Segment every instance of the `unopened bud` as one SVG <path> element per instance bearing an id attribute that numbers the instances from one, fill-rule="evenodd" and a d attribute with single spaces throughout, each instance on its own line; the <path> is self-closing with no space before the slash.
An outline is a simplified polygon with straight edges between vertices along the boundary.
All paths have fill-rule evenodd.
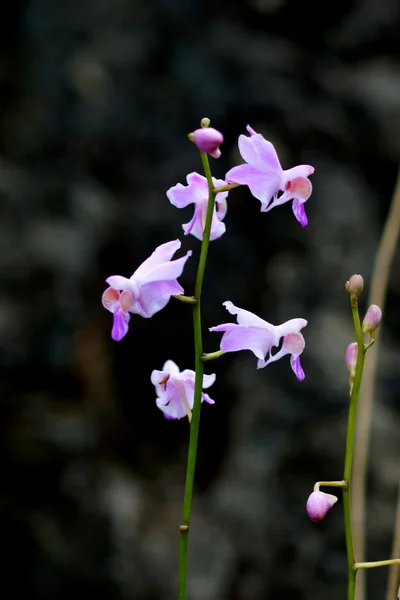
<path id="1" fill-rule="evenodd" d="M 221 154 L 219 147 L 222 143 L 224 139 L 222 134 L 217 130 L 213 128 L 209 127 L 204 127 L 196 130 L 188 136 L 190 140 L 194 142 L 199 150 L 210 155 L 215 158 L 219 158 Z"/>
<path id="2" fill-rule="evenodd" d="M 364 280 L 362 276 L 358 274 L 354 274 L 346 283 L 345 286 L 347 291 L 352 295 L 357 297 L 362 293 L 364 286 Z"/>
<path id="3" fill-rule="evenodd" d="M 382 312 L 379 306 L 373 304 L 369 307 L 362 323 L 362 333 L 373 333 L 379 326 L 381 322 L 382 318 Z"/>
<path id="4" fill-rule="evenodd" d="M 349 373 L 349 377 L 354 380 L 357 361 L 358 353 L 358 346 L 356 342 L 349 344 L 346 350 L 345 356 L 345 360 L 347 368 Z"/>
<path id="5" fill-rule="evenodd" d="M 307 501 L 306 507 L 307 513 L 309 517 L 312 521 L 317 522 L 323 519 L 327 513 L 338 500 L 336 496 L 319 491 L 312 492 Z"/>

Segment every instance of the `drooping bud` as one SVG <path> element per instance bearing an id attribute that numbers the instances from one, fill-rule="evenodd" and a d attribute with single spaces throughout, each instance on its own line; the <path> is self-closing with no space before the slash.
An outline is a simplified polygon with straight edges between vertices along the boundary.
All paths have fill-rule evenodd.
<path id="1" fill-rule="evenodd" d="M 356 342 L 349 344 L 346 350 L 345 356 L 345 360 L 346 364 L 349 374 L 350 379 L 354 379 L 357 361 L 358 353 L 358 346 Z"/>
<path id="2" fill-rule="evenodd" d="M 221 154 L 219 147 L 222 143 L 224 139 L 222 134 L 217 130 L 213 128 L 209 127 L 204 127 L 196 130 L 188 136 L 190 140 L 194 142 L 197 147 L 200 151 L 208 154 L 215 158 L 219 158 Z"/>
<path id="3" fill-rule="evenodd" d="M 352 295 L 358 297 L 362 293 L 364 286 L 364 280 L 362 276 L 358 274 L 355 274 L 346 282 L 345 287 L 348 292 Z"/>
<path id="4" fill-rule="evenodd" d="M 373 304 L 369 307 L 362 323 L 362 333 L 373 333 L 379 326 L 381 322 L 382 318 L 382 312 L 379 306 Z"/>
<path id="5" fill-rule="evenodd" d="M 327 513 L 337 501 L 338 499 L 336 496 L 319 491 L 313 491 L 310 495 L 307 501 L 306 507 L 307 513 L 309 517 L 312 521 L 317 522 L 323 519 Z"/>

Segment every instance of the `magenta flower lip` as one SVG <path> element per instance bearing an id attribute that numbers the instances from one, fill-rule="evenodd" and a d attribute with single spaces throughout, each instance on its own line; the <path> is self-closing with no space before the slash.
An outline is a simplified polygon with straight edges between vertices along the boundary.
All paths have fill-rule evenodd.
<path id="1" fill-rule="evenodd" d="M 275 149 L 271 142 L 267 141 L 262 135 L 257 133 L 248 125 L 247 130 L 251 136 L 240 135 L 238 140 L 240 154 L 246 163 L 232 168 L 227 173 L 225 178 L 228 183 L 236 183 L 248 186 L 252 195 L 261 202 L 261 211 L 266 212 L 280 205 L 292 200 L 292 209 L 296 218 L 303 227 L 307 225 L 308 221 L 304 205 L 312 193 L 312 185 L 308 178 L 315 171 L 314 167 L 307 165 L 300 165 L 287 170 L 283 170 Z"/>

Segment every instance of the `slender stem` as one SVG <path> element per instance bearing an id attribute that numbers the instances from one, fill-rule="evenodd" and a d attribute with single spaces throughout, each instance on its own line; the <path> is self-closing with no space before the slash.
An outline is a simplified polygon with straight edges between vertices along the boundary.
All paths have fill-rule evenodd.
<path id="1" fill-rule="evenodd" d="M 357 406 L 361 385 L 365 356 L 365 352 L 364 343 L 358 309 L 358 301 L 356 296 L 351 295 L 350 299 L 357 344 L 358 349 L 356 369 L 353 384 L 351 388 L 346 444 L 344 471 L 344 480 L 347 484 L 343 489 L 343 503 L 346 544 L 348 568 L 348 600 L 354 600 L 355 596 L 356 572 L 354 569 L 355 560 L 352 531 L 351 510 L 351 481 L 355 431 Z"/>
<path id="2" fill-rule="evenodd" d="M 316 482 L 314 486 L 314 490 L 312 491 L 319 491 L 320 487 L 338 487 L 345 488 L 347 483 L 343 480 L 340 481 L 324 481 Z"/>
<path id="3" fill-rule="evenodd" d="M 180 526 L 180 550 L 179 573 L 179 600 L 186 600 L 187 568 L 188 540 L 194 481 L 200 418 L 201 401 L 204 371 L 201 320 L 201 295 L 207 256 L 210 236 L 212 217 L 214 208 L 215 196 L 210 168 L 207 156 L 204 152 L 200 154 L 208 184 L 209 192 L 208 204 L 195 287 L 195 295 L 197 302 L 193 306 L 193 320 L 195 355 L 195 382 L 194 399 L 190 432 L 185 489 L 183 504 L 182 522 Z"/>
<path id="4" fill-rule="evenodd" d="M 177 295 L 174 296 L 174 298 L 184 303 L 192 304 L 193 305 L 197 304 L 197 298 L 193 296 Z"/>
<path id="5" fill-rule="evenodd" d="M 375 568 L 378 567 L 394 565 L 399 565 L 400 563 L 400 559 L 388 559 L 388 560 L 369 562 L 365 562 L 355 563 L 354 566 L 354 570 L 363 569 Z"/>
<path id="6" fill-rule="evenodd" d="M 225 354 L 225 352 L 221 350 L 210 353 L 205 353 L 202 355 L 202 359 L 204 362 L 216 359 L 220 357 Z"/>
<path id="7" fill-rule="evenodd" d="M 382 325 L 377 332 L 376 347 L 374 351 L 366 360 L 366 366 L 363 378 L 363 387 L 360 399 L 360 405 L 354 454 L 353 505 L 355 507 L 353 523 L 354 527 L 354 541 L 357 554 L 360 560 L 364 560 L 366 541 L 365 529 L 366 517 L 366 491 L 367 469 L 369 455 L 373 404 L 377 378 L 380 341 L 382 337 Z M 399 169 L 395 188 L 375 258 L 372 273 L 368 305 L 376 304 L 384 311 L 390 272 L 397 247 L 400 228 L 400 169 Z M 364 572 L 362 570 L 358 575 L 357 588 L 357 600 L 365 600 Z"/>
<path id="8" fill-rule="evenodd" d="M 213 188 L 214 193 L 216 194 L 220 192 L 228 191 L 237 187 L 239 187 L 242 185 L 237 183 L 231 183 L 233 184 L 229 184 L 215 188 Z"/>

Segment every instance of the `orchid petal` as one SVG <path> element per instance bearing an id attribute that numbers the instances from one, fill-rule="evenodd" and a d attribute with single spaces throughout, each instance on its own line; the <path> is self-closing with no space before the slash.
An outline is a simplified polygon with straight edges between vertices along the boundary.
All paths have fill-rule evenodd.
<path id="1" fill-rule="evenodd" d="M 113 324 L 111 336 L 115 341 L 119 341 L 127 334 L 129 326 L 130 317 L 129 313 L 127 313 L 119 309 L 114 312 L 113 320 Z"/>
<path id="2" fill-rule="evenodd" d="M 144 274 L 140 273 L 139 277 L 137 272 L 132 276 L 142 286 L 148 283 L 152 282 L 170 280 L 176 279 L 178 277 L 182 274 L 185 263 L 192 254 L 192 251 L 188 251 L 185 256 L 173 261 L 167 261 L 153 266 Z"/>
<path id="3" fill-rule="evenodd" d="M 245 164 L 234 167 L 227 172 L 225 177 L 227 181 L 236 183 L 248 186 L 253 196 L 262 202 L 262 211 L 267 207 L 272 198 L 276 195 L 281 188 L 281 179 L 279 175 L 274 173 L 266 173 L 255 165 Z"/>
<path id="4" fill-rule="evenodd" d="M 294 215 L 301 225 L 303 227 L 307 226 L 308 224 L 308 220 L 303 202 L 301 202 L 297 199 L 294 199 L 292 205 L 292 210 L 294 214 Z"/>
<path id="5" fill-rule="evenodd" d="M 225 301 L 223 304 L 230 314 L 237 316 L 237 321 L 239 325 L 258 327 L 267 328 L 271 330 L 275 327 L 253 313 L 235 306 L 231 301 Z"/>
<path id="6" fill-rule="evenodd" d="M 275 149 L 272 143 L 268 141 L 260 134 L 255 133 L 250 137 L 241 135 L 238 142 L 240 154 L 247 163 L 257 166 L 266 172 L 275 173 L 282 173 L 282 169 Z"/>
<path id="7" fill-rule="evenodd" d="M 303 381 L 305 378 L 305 374 L 303 369 L 302 368 L 300 358 L 301 357 L 292 355 L 290 358 L 290 361 L 291 367 L 296 376 L 299 381 Z"/>
<path id="8" fill-rule="evenodd" d="M 291 319 L 284 323 L 276 327 L 276 330 L 279 338 L 287 335 L 288 334 L 297 333 L 308 324 L 307 320 L 300 318 L 295 319 Z"/>
<path id="9" fill-rule="evenodd" d="M 164 364 L 163 367 L 163 371 L 164 371 L 169 374 L 174 376 L 179 374 L 179 368 L 175 362 L 171 360 L 167 360 Z"/>
<path id="10" fill-rule="evenodd" d="M 220 343 L 220 349 L 225 352 L 233 352 L 243 350 L 249 350 L 253 352 L 258 359 L 263 359 L 271 347 L 274 340 L 271 333 L 264 329 L 248 327 L 231 323 L 230 329 L 225 331 Z M 218 331 L 219 327 L 210 328 L 210 331 Z"/>
<path id="11" fill-rule="evenodd" d="M 166 194 L 169 200 L 172 205 L 178 208 L 184 208 L 190 204 L 196 201 L 192 193 L 191 189 L 184 185 L 179 183 L 168 190 Z"/>
<path id="12" fill-rule="evenodd" d="M 156 281 L 146 284 L 141 288 L 140 301 L 135 305 L 131 311 L 146 318 L 150 318 L 157 312 L 161 310 L 166 306 L 173 295 L 183 294 L 184 290 L 176 280 L 169 280 L 167 281 Z"/>
<path id="13" fill-rule="evenodd" d="M 163 244 L 157 247 L 153 253 L 139 266 L 132 276 L 136 279 L 142 280 L 146 279 L 150 270 L 159 265 L 166 262 L 170 261 L 175 252 L 181 247 L 181 243 L 179 239 L 178 239 Z"/>
<path id="14" fill-rule="evenodd" d="M 114 313 L 119 305 L 120 292 L 115 289 L 109 286 L 104 292 L 102 296 L 102 303 L 105 308 L 111 312 Z"/>
<path id="15" fill-rule="evenodd" d="M 130 279 L 119 275 L 115 275 L 107 278 L 106 281 L 110 286 L 116 290 L 131 291 L 132 291 L 132 283 Z"/>
<path id="16" fill-rule="evenodd" d="M 208 403 L 209 404 L 215 404 L 215 401 L 212 399 L 211 399 L 209 395 L 205 393 L 203 393 L 202 396 L 202 401 L 204 401 Z"/>

